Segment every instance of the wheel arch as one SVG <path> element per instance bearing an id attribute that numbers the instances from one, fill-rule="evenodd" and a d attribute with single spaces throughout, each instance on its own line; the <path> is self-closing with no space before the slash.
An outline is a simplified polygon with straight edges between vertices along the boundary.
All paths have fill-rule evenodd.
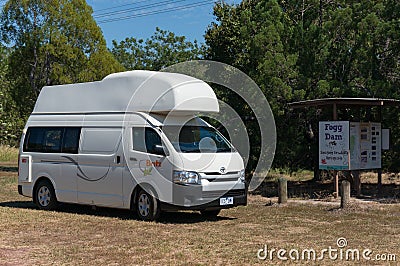
<path id="1" fill-rule="evenodd" d="M 154 187 L 154 186 L 148 183 L 140 183 L 142 184 L 137 184 L 135 188 L 133 190 L 131 194 L 130 207 L 131 210 L 133 210 L 135 205 L 137 202 L 137 196 L 140 190 L 144 190 L 147 192 L 151 192 L 156 199 L 159 200 L 157 191 Z"/>
<path id="2" fill-rule="evenodd" d="M 38 177 L 35 182 L 32 191 L 32 198 L 34 203 L 36 204 L 36 198 L 34 194 L 36 191 L 38 185 L 41 181 L 45 181 L 50 183 L 53 187 L 56 200 L 57 199 L 55 183 L 54 182 L 50 177 L 42 175 L 43 176 Z"/>

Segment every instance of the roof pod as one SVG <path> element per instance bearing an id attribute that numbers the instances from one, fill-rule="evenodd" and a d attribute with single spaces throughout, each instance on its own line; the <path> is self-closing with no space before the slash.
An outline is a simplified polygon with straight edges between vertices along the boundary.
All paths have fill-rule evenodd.
<path id="1" fill-rule="evenodd" d="M 183 74 L 138 70 L 111 74 L 107 76 L 101 81 L 73 84 L 51 86 L 47 86 L 43 88 L 39 96 L 32 114 L 46 114 L 55 113 L 59 114 L 76 113 L 99 113 L 122 112 L 134 112 L 138 111 L 151 113 L 170 113 L 187 115 L 188 114 L 202 112 L 219 112 L 219 108 L 218 101 L 214 92 L 208 84 L 198 79 Z"/>

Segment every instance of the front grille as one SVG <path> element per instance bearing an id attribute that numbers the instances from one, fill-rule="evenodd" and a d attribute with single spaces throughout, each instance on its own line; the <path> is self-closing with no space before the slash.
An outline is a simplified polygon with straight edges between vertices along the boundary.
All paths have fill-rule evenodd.
<path id="1" fill-rule="evenodd" d="M 233 172 L 229 172 L 222 174 L 219 172 L 204 172 L 205 175 L 219 175 L 217 176 L 224 175 L 229 175 L 236 174 L 240 174 L 240 172 L 236 171 L 231 171 Z"/>
<path id="2" fill-rule="evenodd" d="M 240 172 L 234 171 L 233 172 L 229 172 L 225 174 L 221 174 L 217 172 L 208 172 L 200 173 L 201 178 L 204 179 L 208 180 L 210 182 L 227 182 L 238 181 L 238 180 L 240 176 Z"/>
<path id="3" fill-rule="evenodd" d="M 241 190 L 233 190 L 227 191 L 227 192 L 222 190 L 214 191 L 203 191 L 202 193 L 202 197 L 205 198 L 211 198 L 226 197 L 230 197 L 241 196 L 245 195 L 245 190 L 243 189 L 239 189 Z"/>
<path id="4" fill-rule="evenodd" d="M 235 177 L 231 178 L 203 178 L 209 181 L 210 182 L 228 182 L 237 181 L 238 179 L 238 177 Z"/>

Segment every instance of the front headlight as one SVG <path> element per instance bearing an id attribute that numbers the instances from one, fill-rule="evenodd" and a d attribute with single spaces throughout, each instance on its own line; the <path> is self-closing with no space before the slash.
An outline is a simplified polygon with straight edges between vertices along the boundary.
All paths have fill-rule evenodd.
<path id="1" fill-rule="evenodd" d="M 201 184 L 201 179 L 198 173 L 189 171 L 173 171 L 173 179 L 174 183 L 181 184 Z"/>
<path id="2" fill-rule="evenodd" d="M 245 170 L 241 170 L 240 173 L 240 179 L 244 184 L 245 182 Z"/>

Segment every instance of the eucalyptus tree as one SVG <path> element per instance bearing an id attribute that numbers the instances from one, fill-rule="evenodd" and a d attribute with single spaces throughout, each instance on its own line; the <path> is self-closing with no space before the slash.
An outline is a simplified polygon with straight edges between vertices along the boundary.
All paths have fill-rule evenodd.
<path id="1" fill-rule="evenodd" d="M 14 84 L 11 94 L 23 116 L 29 114 L 42 87 L 48 85 L 92 81 L 100 79 L 109 73 L 119 71 L 123 69 L 108 50 L 102 33 L 92 16 L 93 10 L 84 0 L 9 0 L 4 4 L 0 20 L 1 40 L 7 46 L 12 48 L 8 63 L 8 75 Z"/>

